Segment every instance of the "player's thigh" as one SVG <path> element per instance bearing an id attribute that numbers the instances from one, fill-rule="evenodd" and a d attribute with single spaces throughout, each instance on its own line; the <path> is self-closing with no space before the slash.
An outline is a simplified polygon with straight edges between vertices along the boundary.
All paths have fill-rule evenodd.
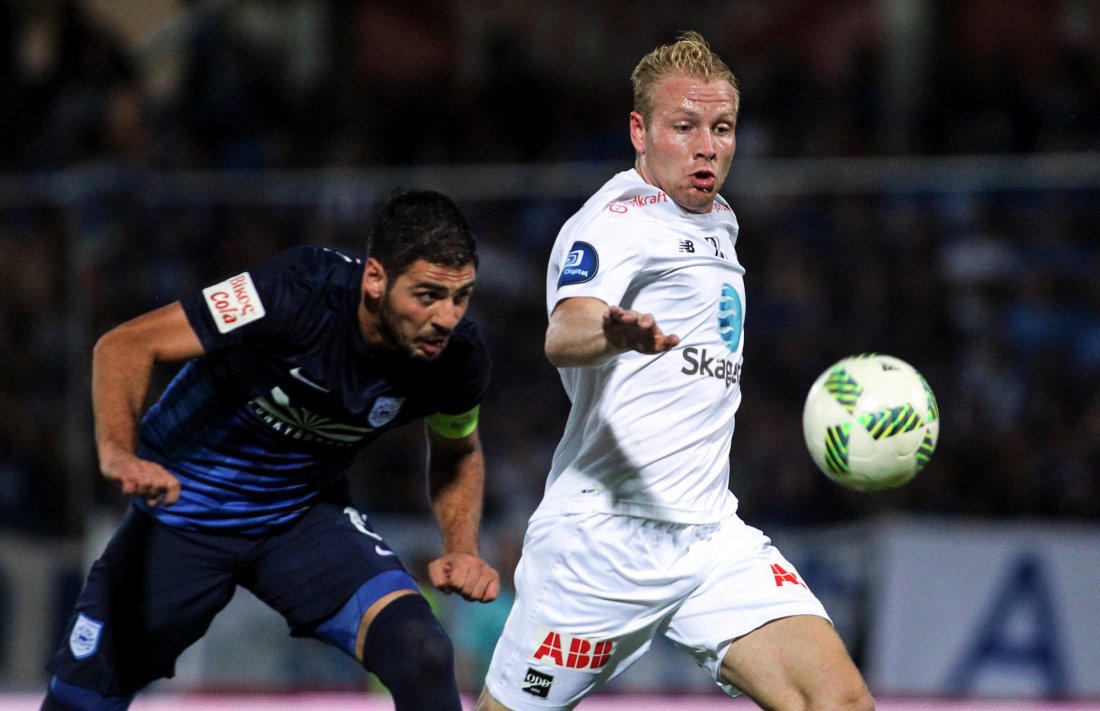
<path id="1" fill-rule="evenodd" d="M 873 701 L 860 674 L 831 623 L 824 618 L 813 615 L 800 615 L 774 620 L 739 638 L 730 645 L 722 661 L 721 674 L 725 681 L 741 690 L 765 709 L 804 709 L 817 708 L 869 710 L 873 708 Z"/>
<path id="2" fill-rule="evenodd" d="M 567 709 L 631 666 L 649 647 L 656 630 L 697 584 L 697 563 L 688 528 L 628 517 L 599 514 L 580 514 L 541 519 L 531 522 L 516 574 L 517 597 L 496 648 L 485 682 L 492 699 L 510 709 Z M 497 708 L 487 696 L 482 707 Z"/>
<path id="3" fill-rule="evenodd" d="M 242 584 L 287 619 L 294 636 L 312 636 L 319 624 L 339 613 L 350 616 L 344 625 L 351 635 L 350 644 L 325 638 L 354 656 L 355 641 L 362 616 L 375 602 L 399 590 L 418 590 L 417 585 L 396 554 L 364 516 L 351 506 L 342 503 L 322 502 L 314 507 L 294 526 L 268 539 Z"/>
<path id="4" fill-rule="evenodd" d="M 764 534 L 734 516 L 723 521 L 708 539 L 699 543 L 709 552 L 705 579 L 673 615 L 663 631 L 670 640 L 694 659 L 728 695 L 737 695 L 741 690 L 724 679 L 721 672 L 722 662 L 731 643 L 773 620 L 799 615 L 815 615 L 827 621 L 827 614 L 820 602 L 801 578 L 794 566 L 775 548 Z"/>
<path id="5" fill-rule="evenodd" d="M 230 601 L 235 587 L 234 574 L 244 541 L 179 531 L 155 522 L 150 516 L 131 509 L 89 574 L 66 632 L 66 643 L 50 662 L 49 670 L 66 681 L 108 695 L 128 695 L 155 679 L 172 675 L 177 657 L 206 632 L 213 617 Z"/>

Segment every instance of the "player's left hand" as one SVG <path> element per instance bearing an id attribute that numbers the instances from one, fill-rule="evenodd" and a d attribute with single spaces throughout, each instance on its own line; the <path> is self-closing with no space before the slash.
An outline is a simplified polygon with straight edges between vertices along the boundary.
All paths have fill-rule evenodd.
<path id="1" fill-rule="evenodd" d="M 429 577 L 433 585 L 444 593 L 458 593 L 467 601 L 490 602 L 499 596 L 500 584 L 499 573 L 480 557 L 467 553 L 449 553 L 431 562 L 428 566 Z"/>
<path id="2" fill-rule="evenodd" d="M 630 350 L 649 355 L 665 352 L 677 346 L 680 342 L 680 336 L 673 334 L 664 334 L 653 315 L 611 305 L 603 317 L 603 329 L 606 340 L 613 347 L 620 350 Z"/>

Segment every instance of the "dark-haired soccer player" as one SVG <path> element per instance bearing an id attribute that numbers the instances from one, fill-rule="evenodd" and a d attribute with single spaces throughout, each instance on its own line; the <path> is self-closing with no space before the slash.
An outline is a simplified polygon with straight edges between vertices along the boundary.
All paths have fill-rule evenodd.
<path id="1" fill-rule="evenodd" d="M 429 191 L 395 191 L 372 231 L 365 260 L 320 247 L 294 248 L 182 299 L 122 324 L 103 335 L 94 349 L 92 386 L 96 441 L 102 474 L 133 499 L 126 518 L 92 568 L 68 625 L 65 641 L 47 666 L 52 675 L 43 710 L 124 710 L 137 692 L 155 679 L 172 676 L 178 656 L 205 633 L 214 616 L 228 603 L 238 585 L 246 588 L 285 617 L 294 636 L 315 636 L 353 656 L 385 684 L 400 710 L 460 710 L 450 641 L 398 557 L 350 501 L 346 472 L 355 453 L 386 430 L 423 417 L 430 447 L 428 477 L 432 506 L 441 528 L 444 554 L 429 565 L 431 583 L 472 601 L 491 602 L 499 592 L 499 576 L 477 552 L 484 466 L 476 423 L 489 372 L 488 355 L 475 323 L 465 318 L 478 263 L 475 241 L 462 213 L 448 197 Z M 155 363 L 188 361 L 155 404 L 140 416 Z"/>

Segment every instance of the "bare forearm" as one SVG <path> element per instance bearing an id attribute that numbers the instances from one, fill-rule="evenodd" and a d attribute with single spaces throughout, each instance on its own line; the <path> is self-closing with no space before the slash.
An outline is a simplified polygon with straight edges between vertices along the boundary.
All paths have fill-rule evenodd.
<path id="1" fill-rule="evenodd" d="M 582 367 L 598 365 L 612 357 L 616 351 L 611 346 L 601 328 L 593 328 L 589 322 L 576 325 L 569 325 L 565 323 L 560 323 L 547 329 L 545 352 L 548 359 L 553 365 L 560 368 L 571 367 Z"/>
<path id="2" fill-rule="evenodd" d="M 152 356 L 138 349 L 128 346 L 122 333 L 116 330 L 105 335 L 97 342 L 93 355 L 92 382 L 92 400 L 95 419 L 95 434 L 97 447 L 101 462 L 119 453 L 133 453 L 136 447 L 139 418 L 147 393 L 153 365 Z"/>
<path id="3" fill-rule="evenodd" d="M 557 367 L 580 367 L 596 365 L 604 362 L 619 351 L 609 341 L 604 325 L 604 318 L 609 306 L 595 299 L 572 299 L 559 305 L 550 320 L 545 337 L 545 353 L 549 361 Z"/>
<path id="4" fill-rule="evenodd" d="M 559 303 L 552 314 L 546 335 L 545 352 L 551 363 L 558 367 L 580 367 L 600 365 L 618 353 L 629 351 L 650 355 L 665 352 L 679 344 L 680 338 L 673 334 L 664 334 L 653 315 L 606 304 L 596 298 L 581 297 L 567 299 Z"/>
<path id="5" fill-rule="evenodd" d="M 478 543 L 484 485 L 484 462 L 480 444 L 462 455 L 432 456 L 429 472 L 431 484 L 432 506 L 440 528 L 445 552 L 479 555 Z"/>
<path id="6" fill-rule="evenodd" d="M 96 441 L 101 473 L 110 481 L 117 483 L 123 494 L 142 496 L 149 505 L 170 505 L 178 499 L 180 488 L 178 479 L 162 467 L 136 456 L 139 422 L 148 392 L 152 370 L 157 363 L 177 361 L 200 356 L 204 350 L 178 301 L 135 318 L 113 329 L 100 338 L 94 349 L 92 371 L 92 394 Z"/>

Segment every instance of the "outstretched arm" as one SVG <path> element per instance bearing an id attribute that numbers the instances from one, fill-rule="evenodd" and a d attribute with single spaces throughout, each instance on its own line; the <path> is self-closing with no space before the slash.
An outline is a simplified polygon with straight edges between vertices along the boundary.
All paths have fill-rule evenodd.
<path id="1" fill-rule="evenodd" d="M 484 486 L 484 459 L 477 429 L 462 438 L 445 437 L 428 426 L 429 454 L 429 486 L 433 509 L 442 533 L 444 555 L 429 564 L 429 576 L 433 585 L 445 592 L 457 592 L 470 601 L 490 602 L 498 596 L 500 587 L 499 573 L 480 557 L 478 542 Z"/>
<path id="2" fill-rule="evenodd" d="M 160 465 L 136 457 L 138 426 L 155 363 L 184 360 L 202 355 L 203 349 L 180 304 L 176 302 L 137 317 L 110 330 L 97 341 L 93 355 L 92 378 L 92 400 L 95 423 L 95 436 L 101 474 L 119 486 L 123 494 L 141 496 L 151 505 L 175 503 L 179 495 L 179 481 Z"/>
<path id="3" fill-rule="evenodd" d="M 545 352 L 551 363 L 558 367 L 572 367 L 598 365 L 617 353 L 632 350 L 645 354 L 658 354 L 674 347 L 681 341 L 677 335 L 662 333 L 653 315 L 608 305 L 601 300 L 590 297 L 574 297 L 558 303 L 551 316 L 545 339 Z"/>

